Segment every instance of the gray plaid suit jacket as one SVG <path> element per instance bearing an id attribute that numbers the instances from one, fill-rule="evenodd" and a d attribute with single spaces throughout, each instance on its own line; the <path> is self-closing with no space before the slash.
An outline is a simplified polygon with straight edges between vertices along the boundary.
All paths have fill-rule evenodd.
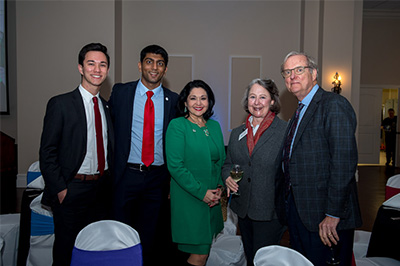
<path id="1" fill-rule="evenodd" d="M 327 214 L 340 218 L 337 230 L 351 229 L 361 226 L 361 215 L 358 202 L 357 184 L 355 179 L 358 157 L 355 135 L 356 125 L 356 116 L 352 107 L 346 98 L 319 88 L 300 122 L 293 146 L 289 169 L 293 195 L 300 218 L 308 230 L 315 232 L 319 230 L 318 226 Z M 284 220 L 285 211 L 284 194 L 284 178 L 281 170 L 276 179 L 277 195 L 276 202 L 280 218 Z M 290 128 L 291 122 L 287 127 Z"/>

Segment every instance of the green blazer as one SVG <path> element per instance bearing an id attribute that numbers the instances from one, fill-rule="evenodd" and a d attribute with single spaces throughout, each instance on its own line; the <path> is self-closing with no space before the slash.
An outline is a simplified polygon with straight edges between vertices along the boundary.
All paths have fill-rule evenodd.
<path id="1" fill-rule="evenodd" d="M 216 121 L 209 119 L 206 124 L 210 135 L 207 137 L 202 129 L 197 125 L 182 117 L 171 120 L 166 135 L 166 153 L 168 169 L 172 177 L 171 182 L 171 215 L 172 233 L 173 241 L 177 243 L 199 245 L 211 244 L 213 236 L 219 233 L 223 228 L 223 220 L 220 204 L 210 208 L 203 200 L 208 189 L 214 189 L 223 184 L 221 177 L 221 168 L 225 159 L 225 151 L 223 137 L 219 123 Z M 207 138 L 211 138 L 217 147 L 219 152 L 219 160 L 213 164 L 211 160 L 210 152 Z M 214 176 L 212 173 L 212 167 L 215 167 Z"/>

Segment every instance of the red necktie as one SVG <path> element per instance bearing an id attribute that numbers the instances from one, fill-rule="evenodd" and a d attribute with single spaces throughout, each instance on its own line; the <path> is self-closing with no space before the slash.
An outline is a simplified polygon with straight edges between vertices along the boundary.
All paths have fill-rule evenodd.
<path id="1" fill-rule="evenodd" d="M 102 131 L 102 126 L 101 115 L 99 110 L 98 101 L 97 97 L 93 97 L 94 107 L 95 121 L 96 137 L 97 151 L 98 165 L 98 169 L 101 175 L 103 174 L 105 166 L 105 157 L 103 140 Z"/>
<path id="2" fill-rule="evenodd" d="M 146 92 L 147 96 L 147 99 L 145 104 L 144 115 L 143 137 L 142 146 L 142 162 L 147 166 L 151 165 L 154 160 L 154 120 L 155 122 L 154 113 L 154 105 L 152 100 L 151 99 L 154 93 L 152 91 L 148 91 Z"/>

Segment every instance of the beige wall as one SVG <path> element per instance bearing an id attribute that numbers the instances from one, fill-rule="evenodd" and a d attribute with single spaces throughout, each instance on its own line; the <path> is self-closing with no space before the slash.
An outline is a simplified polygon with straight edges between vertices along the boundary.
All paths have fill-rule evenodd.
<path id="1" fill-rule="evenodd" d="M 80 75 L 77 68 L 78 62 L 78 52 L 84 45 L 90 42 L 101 42 L 109 48 L 111 58 L 114 58 L 114 1 L 16 1 L 17 63 L 17 79 L 18 117 L 17 121 L 18 133 L 17 137 L 18 143 L 18 173 L 25 173 L 31 163 L 38 160 L 38 152 L 43 119 L 47 102 L 52 96 L 73 90 L 79 85 Z M 105 92 L 109 91 L 113 82 L 114 68 L 113 60 L 111 60 L 110 78 L 104 88 Z"/>
<path id="2" fill-rule="evenodd" d="M 370 15 L 365 17 L 363 21 L 362 51 L 361 82 L 362 84 L 389 85 L 395 85 L 400 86 L 399 62 L 400 56 L 400 14 L 394 16 L 389 14 L 383 15 Z"/>
<path id="3" fill-rule="evenodd" d="M 155 43 L 165 47 L 170 54 L 176 56 L 190 56 L 192 60 L 192 78 L 203 79 L 213 88 L 216 98 L 215 117 L 221 123 L 226 143 L 229 138 L 229 101 L 231 57 L 256 57 L 261 59 L 260 70 L 261 76 L 275 80 L 281 92 L 282 111 L 280 116 L 286 120 L 290 118 L 296 104 L 295 98 L 285 89 L 279 68 L 284 57 L 289 51 L 303 49 L 316 57 L 322 68 L 322 86 L 326 89 L 330 89 L 332 71 L 342 71 L 346 77 L 344 85 L 344 95 L 353 102 L 358 100 L 351 92 L 358 89 L 350 84 L 357 84 L 358 76 L 354 77 L 353 73 L 358 73 L 357 64 L 361 44 L 356 33 L 360 30 L 362 7 L 357 1 L 161 1 L 16 1 L 17 98 L 18 102 L 17 119 L 19 154 L 19 174 L 25 173 L 31 162 L 37 160 L 42 123 L 46 104 L 50 97 L 74 89 L 79 83 L 80 79 L 77 69 L 77 53 L 84 44 L 95 41 L 102 42 L 109 48 L 111 57 L 111 68 L 109 80 L 101 93 L 108 99 L 112 83 L 121 81 L 125 82 L 139 78 L 137 67 L 140 50 L 146 45 Z M 340 40 L 335 35 L 336 29 L 340 29 Z M 340 18 L 332 11 L 341 13 Z M 171 88 L 178 91 L 183 88 Z M 231 103 L 232 107 L 240 103 Z"/>
<path id="4" fill-rule="evenodd" d="M 299 49 L 300 13 L 300 1 L 264 1 L 256 2 L 234 1 L 197 1 L 159 2 L 155 5 L 153 1 L 124 1 L 122 5 L 122 72 L 122 80 L 127 81 L 139 78 L 137 67 L 140 50 L 145 46 L 152 43 L 160 44 L 170 53 L 175 55 L 184 54 L 189 54 L 193 56 L 193 79 L 204 79 L 212 88 L 216 96 L 215 117 L 220 123 L 227 143 L 229 138 L 229 92 L 230 56 L 258 56 L 262 58 L 261 71 L 261 77 L 273 78 L 282 92 L 286 92 L 279 70 L 282 59 L 290 50 Z M 240 108 L 240 102 L 231 104 Z M 170 88 L 179 91 L 183 88 Z M 288 112 L 287 119 L 292 114 Z"/>

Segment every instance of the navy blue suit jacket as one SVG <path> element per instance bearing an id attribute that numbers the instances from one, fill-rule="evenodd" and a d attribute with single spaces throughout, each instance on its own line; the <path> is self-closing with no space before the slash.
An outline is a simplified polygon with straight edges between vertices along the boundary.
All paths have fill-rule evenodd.
<path id="1" fill-rule="evenodd" d="M 133 108 L 135 93 L 138 81 L 115 84 L 113 87 L 111 96 L 109 100 L 109 104 L 111 108 L 111 112 L 114 125 L 115 135 L 115 183 L 117 184 L 122 177 L 128 160 L 131 144 L 131 133 L 133 113 Z M 165 148 L 165 134 L 169 123 L 177 114 L 177 108 L 178 94 L 175 93 L 164 87 L 162 87 L 164 94 L 164 113 L 163 136 L 163 142 Z M 164 161 L 165 159 L 165 149 L 164 147 Z"/>

